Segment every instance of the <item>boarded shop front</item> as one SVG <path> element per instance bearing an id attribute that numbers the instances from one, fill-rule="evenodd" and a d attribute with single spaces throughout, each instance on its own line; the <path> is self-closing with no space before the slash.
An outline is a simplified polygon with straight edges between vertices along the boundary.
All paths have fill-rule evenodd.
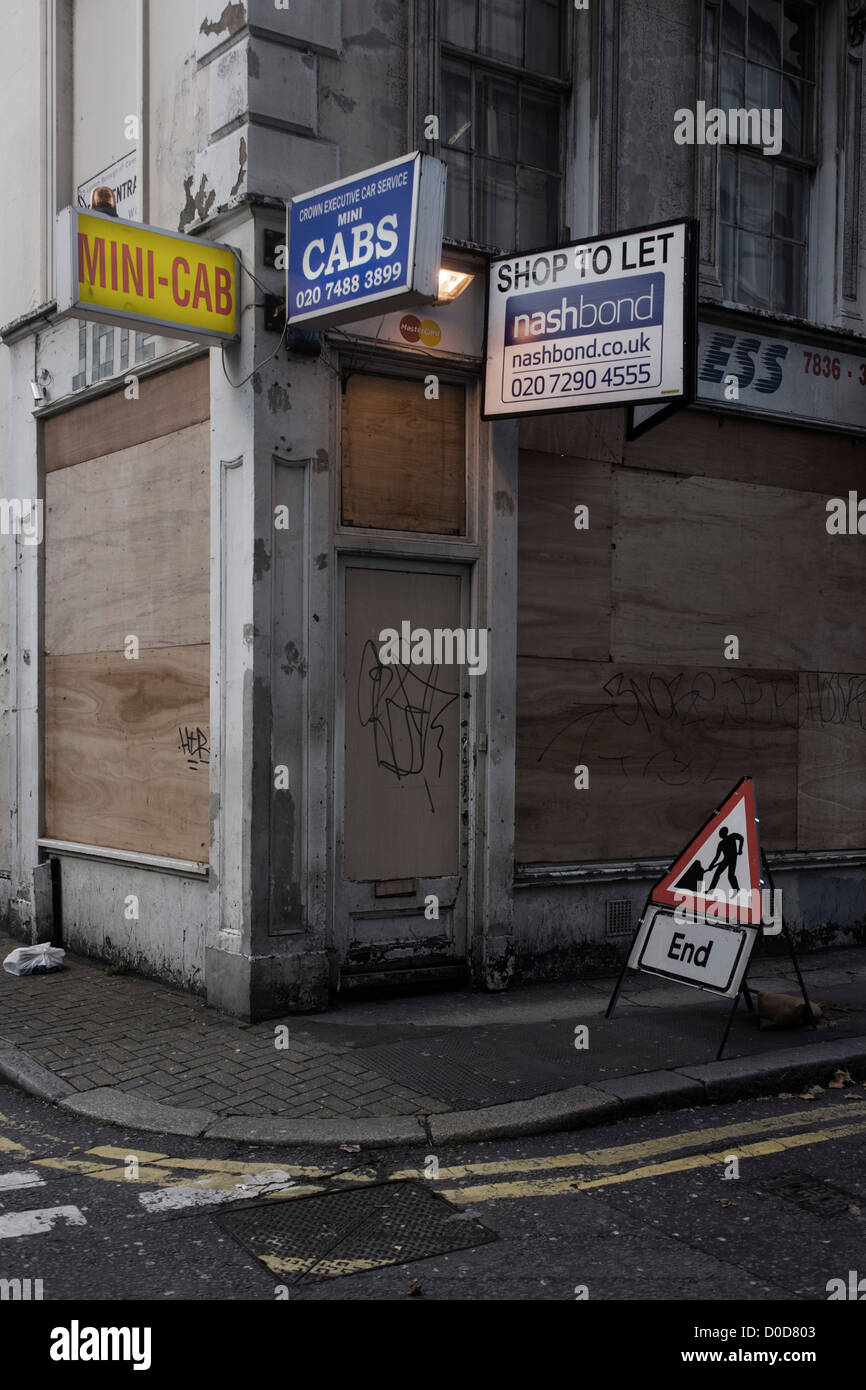
<path id="1" fill-rule="evenodd" d="M 209 403 L 207 358 L 142 381 L 139 399 L 127 399 L 123 388 L 46 420 L 42 438 L 45 498 L 44 649 L 44 835 L 51 840 L 204 863 L 209 852 L 208 803 L 210 644 L 209 573 Z"/>
<path id="2" fill-rule="evenodd" d="M 530 421 L 521 426 L 519 568 L 517 817 L 517 865 L 568 864 L 671 856 L 713 805 L 745 773 L 756 778 L 763 845 L 769 850 L 805 852 L 862 848 L 866 808 L 866 618 L 860 598 L 866 579 L 866 551 L 858 537 L 827 534 L 827 502 L 863 485 L 866 440 L 691 409 L 627 444 L 621 416 L 612 412 Z M 576 768 L 587 768 L 588 789 L 575 788 Z"/>

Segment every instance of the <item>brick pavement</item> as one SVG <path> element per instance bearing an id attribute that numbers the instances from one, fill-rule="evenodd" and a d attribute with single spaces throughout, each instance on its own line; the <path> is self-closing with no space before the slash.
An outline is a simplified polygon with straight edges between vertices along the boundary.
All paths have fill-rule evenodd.
<path id="1" fill-rule="evenodd" d="M 204 1109 L 225 1115 L 338 1118 L 408 1116 L 448 1111 L 448 1104 L 417 1093 L 353 1060 L 347 1045 L 339 1048 L 311 1038 L 298 1015 L 283 1020 L 289 1029 L 289 1048 L 275 1047 L 275 1020 L 249 1026 L 208 1007 L 194 996 L 130 974 L 108 975 L 99 963 L 67 955 L 68 968 L 54 974 L 19 978 L 0 970 L 0 1037 L 59 1075 L 80 1092 L 106 1086 L 138 1092 L 164 1104 Z M 0 960 L 21 942 L 0 938 Z"/>

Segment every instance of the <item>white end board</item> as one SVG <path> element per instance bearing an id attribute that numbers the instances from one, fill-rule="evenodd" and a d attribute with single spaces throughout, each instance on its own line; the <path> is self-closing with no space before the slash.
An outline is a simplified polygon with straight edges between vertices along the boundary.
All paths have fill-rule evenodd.
<path id="1" fill-rule="evenodd" d="M 651 904 L 640 925 L 628 963 L 631 969 L 655 974 L 698 989 L 729 997 L 737 994 L 758 934 L 757 928 L 742 925 L 720 926 L 694 917 L 686 912 L 674 913 Z"/>

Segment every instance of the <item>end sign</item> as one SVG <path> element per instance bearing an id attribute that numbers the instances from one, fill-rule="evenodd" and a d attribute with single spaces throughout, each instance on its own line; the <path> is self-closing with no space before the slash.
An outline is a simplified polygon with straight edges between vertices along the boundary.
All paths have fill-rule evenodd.
<path id="1" fill-rule="evenodd" d="M 693 247 L 696 223 L 684 220 L 492 261 L 490 266 L 484 418 L 644 403 L 664 404 L 691 399 L 695 390 L 696 308 Z"/>
<path id="2" fill-rule="evenodd" d="M 287 299 L 289 323 L 317 321 L 323 326 L 369 317 L 375 305 L 383 303 L 382 313 L 437 298 L 444 217 L 446 165 L 433 157 L 417 152 L 292 199 L 290 214 Z"/>

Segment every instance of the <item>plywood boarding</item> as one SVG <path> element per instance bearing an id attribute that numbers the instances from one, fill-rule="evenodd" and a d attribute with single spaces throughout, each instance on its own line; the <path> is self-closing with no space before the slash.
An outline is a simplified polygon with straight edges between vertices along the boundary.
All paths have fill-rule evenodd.
<path id="1" fill-rule="evenodd" d="M 346 574 L 344 867 L 346 879 L 358 881 L 439 876 L 459 872 L 459 761 L 460 669 L 453 665 L 380 665 L 380 634 L 385 628 L 399 629 L 406 618 L 414 629 L 456 629 L 460 624 L 460 581 L 458 576 L 348 567 Z"/>
<path id="2" fill-rule="evenodd" d="M 46 811 L 45 834 L 50 837 L 144 853 L 207 861 L 209 839 L 208 804 L 209 645 L 144 651 L 138 660 L 126 660 L 120 652 L 56 656 L 46 659 L 45 680 Z"/>
<path id="3" fill-rule="evenodd" d="M 135 633 L 142 648 L 198 645 L 209 641 L 209 423 L 202 423 L 48 475 L 45 487 L 45 650 L 49 655 L 121 650 L 126 635 Z"/>
<path id="4" fill-rule="evenodd" d="M 798 849 L 807 851 L 866 848 L 866 674 L 809 672 L 800 674 L 800 709 L 801 725 L 799 733 Z"/>
<path id="5" fill-rule="evenodd" d="M 461 386 L 440 382 L 439 399 L 427 400 L 423 380 L 409 380 L 355 373 L 348 378 L 342 412 L 342 518 L 344 525 L 454 535 L 466 533 L 465 493 L 465 389 Z"/>
<path id="6" fill-rule="evenodd" d="M 519 481 L 518 574 L 518 654 L 606 660 L 610 651 L 612 478 L 610 464 L 521 450 Z M 589 507 L 589 529 L 575 530 L 575 506 Z"/>
<path id="7" fill-rule="evenodd" d="M 654 666 L 524 658 L 518 660 L 517 797 L 516 860 L 521 863 L 566 862 L 674 855 L 703 822 L 725 792 L 747 773 L 757 777 L 763 842 L 769 849 L 793 849 L 796 844 L 796 782 L 798 682 L 796 673 L 659 665 Z M 589 790 L 575 790 L 573 769 L 580 764 L 590 768 Z"/>
<path id="8" fill-rule="evenodd" d="M 623 448 L 627 466 L 689 475 L 712 477 L 781 488 L 817 492 L 824 498 L 861 487 L 866 467 L 866 440 L 757 420 L 731 414 L 717 415 L 695 410 L 676 415 Z"/>
<path id="9" fill-rule="evenodd" d="M 720 664 L 725 637 L 732 634 L 739 638 L 739 668 L 857 670 L 866 654 L 866 610 L 855 596 L 862 594 L 866 580 L 866 549 L 854 538 L 827 535 L 825 496 L 696 477 L 682 478 L 615 469 L 612 659 L 622 663 L 664 661 L 690 666 Z"/>
<path id="10" fill-rule="evenodd" d="M 520 449 L 606 462 L 621 462 L 624 448 L 625 428 L 625 413 L 620 410 L 600 410 L 596 411 L 565 411 L 519 419 Z"/>
<path id="11" fill-rule="evenodd" d="M 209 355 L 180 367 L 139 380 L 139 400 L 126 400 L 123 387 L 106 395 L 72 408 L 44 422 L 42 429 L 43 460 L 46 473 L 110 453 L 120 451 L 209 419 Z"/>

